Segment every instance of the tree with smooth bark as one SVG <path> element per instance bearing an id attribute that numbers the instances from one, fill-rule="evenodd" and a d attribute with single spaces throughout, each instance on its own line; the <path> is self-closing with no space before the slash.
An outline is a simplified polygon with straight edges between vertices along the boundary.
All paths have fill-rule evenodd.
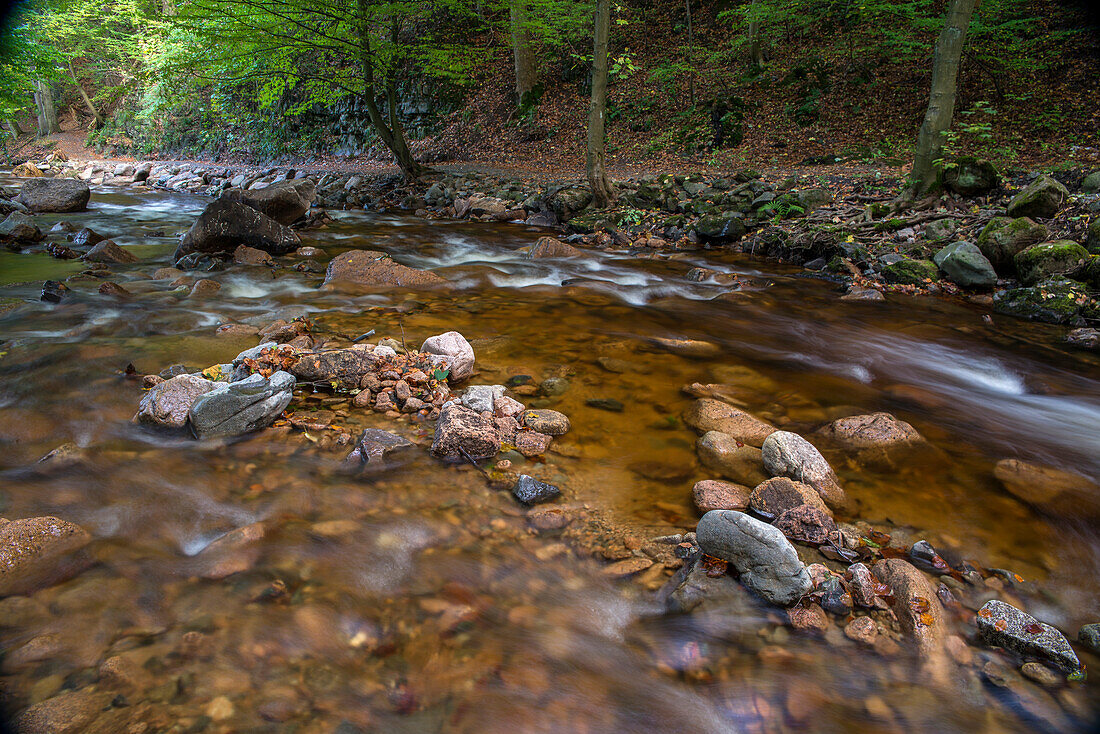
<path id="1" fill-rule="evenodd" d="M 592 65 L 592 83 L 587 133 L 586 160 L 586 172 L 593 194 L 594 205 L 599 209 L 611 204 L 616 197 L 606 169 L 606 126 L 608 67 L 608 53 L 610 29 L 610 0 L 597 0 L 594 15 L 594 51 Z"/>
<path id="2" fill-rule="evenodd" d="M 537 59 L 532 41 L 528 18 L 528 7 L 527 0 L 512 0 L 509 9 L 511 34 L 515 73 L 516 104 L 522 106 L 529 101 L 529 96 L 536 86 L 537 80 Z"/>

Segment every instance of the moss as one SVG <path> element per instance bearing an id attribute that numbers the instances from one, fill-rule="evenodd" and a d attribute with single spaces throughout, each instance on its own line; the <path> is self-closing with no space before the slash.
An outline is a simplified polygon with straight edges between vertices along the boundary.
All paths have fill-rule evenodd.
<path id="1" fill-rule="evenodd" d="M 938 268 L 933 261 L 904 259 L 885 267 L 882 274 L 888 282 L 903 285 L 920 285 L 928 281 L 938 280 Z"/>
<path id="2" fill-rule="evenodd" d="M 1086 250 L 1076 242 L 1069 240 L 1057 240 L 1034 245 L 1018 253 L 1013 260 L 1022 281 L 1029 285 L 1056 275 L 1068 275 L 1082 268 L 1089 256 Z"/>
<path id="3" fill-rule="evenodd" d="M 1096 217 L 1089 225 L 1086 232 L 1085 245 L 1090 252 L 1096 254 L 1100 254 L 1100 217 Z"/>
<path id="4" fill-rule="evenodd" d="M 891 231 L 895 231 L 904 228 L 907 223 L 905 219 L 895 218 L 890 218 L 879 223 L 875 226 L 875 230 L 880 232 Z"/>
<path id="5" fill-rule="evenodd" d="M 1082 317 L 1091 318 L 1100 312 L 1100 305 L 1090 298 L 1084 285 L 1065 279 L 1050 279 L 1033 286 L 1013 289 L 997 293 L 994 297 L 994 307 L 997 312 L 1024 318 L 1052 323 L 1073 323 Z"/>

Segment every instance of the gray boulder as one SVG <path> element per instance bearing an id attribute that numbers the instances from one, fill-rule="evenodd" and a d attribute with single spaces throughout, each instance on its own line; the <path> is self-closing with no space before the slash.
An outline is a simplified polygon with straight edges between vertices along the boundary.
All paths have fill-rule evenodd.
<path id="1" fill-rule="evenodd" d="M 997 170 L 990 162 L 978 160 L 971 157 L 963 157 L 954 161 L 943 173 L 943 182 L 945 187 L 964 196 L 975 196 L 986 193 L 1000 185 L 1000 177 Z"/>
<path id="2" fill-rule="evenodd" d="M 241 435 L 270 425 L 290 403 L 296 383 L 294 376 L 287 372 L 277 371 L 269 378 L 256 374 L 236 382 L 219 384 L 216 388 L 199 397 L 190 408 L 189 419 L 193 430 L 198 439 Z"/>
<path id="3" fill-rule="evenodd" d="M 69 212 L 85 210 L 90 198 L 90 189 L 85 182 L 73 179 L 34 178 L 28 180 L 23 184 L 19 195 L 15 200 L 34 212 Z"/>
<path id="4" fill-rule="evenodd" d="M 697 527 L 697 540 L 703 552 L 727 561 L 739 572 L 741 581 L 768 601 L 781 606 L 791 606 L 812 589 L 812 582 L 804 564 L 799 560 L 795 548 L 779 530 L 738 511 L 728 510 L 712 510 L 704 515 Z"/>
<path id="5" fill-rule="evenodd" d="M 131 419 L 136 423 L 153 424 L 176 428 L 182 427 L 186 424 L 191 407 L 199 397 L 217 388 L 216 383 L 196 375 L 184 374 L 172 378 L 156 385 L 142 398 L 137 414 Z"/>
<path id="6" fill-rule="evenodd" d="M 974 243 L 962 241 L 945 246 L 933 256 L 933 260 L 950 281 L 964 287 L 987 288 L 996 285 L 997 275 L 991 263 Z"/>
<path id="7" fill-rule="evenodd" d="M 502 385 L 475 385 L 467 388 L 460 401 L 463 405 L 477 412 L 493 412 L 496 399 L 504 397 L 505 387 Z"/>
<path id="8" fill-rule="evenodd" d="M 1007 208 L 1007 216 L 1014 217 L 1049 218 L 1055 216 L 1069 196 L 1069 191 L 1060 183 L 1047 175 L 1042 175 L 1016 195 L 1010 202 Z"/>
<path id="9" fill-rule="evenodd" d="M 1059 668 L 1066 673 L 1074 673 L 1081 669 L 1081 664 L 1064 635 L 1056 629 L 1039 621 L 1022 611 L 1000 600 L 990 600 L 981 607 L 976 616 L 980 637 L 988 644 L 1011 650 L 1024 656 L 1040 658 Z"/>
<path id="10" fill-rule="evenodd" d="M 474 372 L 475 354 L 471 345 L 459 332 L 451 331 L 442 334 L 430 337 L 423 342 L 420 351 L 441 358 L 435 361 L 450 370 L 448 378 L 451 381 L 462 381 L 472 376 Z"/>
<path id="11" fill-rule="evenodd" d="M 241 244 L 276 255 L 282 255 L 297 249 L 301 244 L 297 233 L 247 205 L 226 199 L 219 199 L 208 205 L 183 237 L 173 256 L 175 262 L 193 252 L 212 254 L 231 253 Z"/>
<path id="12" fill-rule="evenodd" d="M 277 182 L 260 189 L 252 189 L 230 188 L 223 192 L 220 199 L 242 203 L 250 207 L 283 225 L 288 225 L 305 215 L 309 210 L 316 195 L 316 187 L 308 177 Z"/>

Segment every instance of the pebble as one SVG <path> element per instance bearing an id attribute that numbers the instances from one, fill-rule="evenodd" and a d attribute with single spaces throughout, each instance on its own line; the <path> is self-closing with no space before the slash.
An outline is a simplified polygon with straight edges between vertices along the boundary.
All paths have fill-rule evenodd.
<path id="1" fill-rule="evenodd" d="M 878 634 L 878 626 L 873 618 L 866 616 L 861 616 L 854 619 L 845 626 L 844 631 L 845 636 L 854 641 L 870 645 L 874 644 Z"/>
<path id="2" fill-rule="evenodd" d="M 1062 678 L 1043 664 L 1036 662 L 1027 662 L 1021 666 L 1020 670 L 1024 676 L 1044 687 L 1049 688 L 1054 688 L 1060 686 L 1062 682 Z"/>

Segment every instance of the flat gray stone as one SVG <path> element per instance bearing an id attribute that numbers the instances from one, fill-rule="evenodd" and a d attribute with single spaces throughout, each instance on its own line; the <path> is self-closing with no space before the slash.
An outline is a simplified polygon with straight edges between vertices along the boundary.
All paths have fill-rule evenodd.
<path id="1" fill-rule="evenodd" d="M 189 418 L 193 430 L 198 438 L 241 435 L 270 425 L 285 409 L 292 399 L 296 380 L 289 372 L 277 371 L 269 379 L 257 374 L 236 382 L 218 385 L 215 389 L 203 395 L 190 407 Z"/>

